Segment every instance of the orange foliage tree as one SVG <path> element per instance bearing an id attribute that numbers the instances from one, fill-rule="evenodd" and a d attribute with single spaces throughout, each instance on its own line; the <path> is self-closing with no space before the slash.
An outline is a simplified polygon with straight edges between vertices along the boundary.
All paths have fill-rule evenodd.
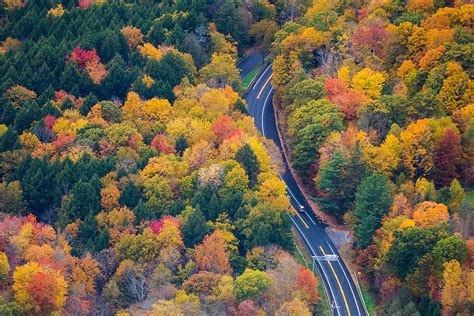
<path id="1" fill-rule="evenodd" d="M 313 272 L 308 269 L 302 266 L 298 272 L 295 288 L 300 294 L 302 300 L 309 304 L 315 304 L 319 301 L 319 296 L 317 288 L 318 286 L 318 282 Z"/>
<path id="2" fill-rule="evenodd" d="M 447 206 L 443 204 L 439 204 L 434 202 L 429 201 L 425 201 L 417 205 L 413 214 L 413 218 L 417 226 L 428 227 L 435 226 L 441 223 L 446 223 L 449 219 L 449 215 Z"/>
<path id="3" fill-rule="evenodd" d="M 203 241 L 200 245 L 196 246 L 196 262 L 199 269 L 217 273 L 230 273 L 231 269 L 229 261 L 229 254 L 226 250 L 226 245 L 224 240 L 219 234 L 213 233 L 213 234 L 206 236 Z"/>

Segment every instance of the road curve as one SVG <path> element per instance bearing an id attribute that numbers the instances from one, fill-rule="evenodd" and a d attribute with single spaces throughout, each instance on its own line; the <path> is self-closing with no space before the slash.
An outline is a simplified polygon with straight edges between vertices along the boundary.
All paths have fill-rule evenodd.
<path id="1" fill-rule="evenodd" d="M 286 183 L 292 206 L 297 210 L 302 206 L 309 212 L 296 212 L 291 217 L 294 227 L 302 238 L 308 251 L 314 257 L 313 263 L 323 281 L 331 306 L 332 314 L 337 316 L 352 315 L 367 315 L 360 296 L 347 268 L 340 257 L 337 249 L 325 232 L 325 226 L 311 210 L 295 180 L 289 171 L 287 162 L 283 154 L 284 164 L 284 173 L 280 174 L 280 178 Z M 281 151 L 281 145 L 276 126 L 272 98 L 274 91 L 271 83 L 272 73 L 270 64 L 255 79 L 245 98 L 247 102 L 249 112 L 252 117 L 257 128 L 266 138 L 272 139 Z M 253 67 L 249 67 L 261 59 L 261 55 L 253 54 L 240 61 L 241 77 L 245 77 Z M 321 258 L 330 258 L 326 255 L 337 255 L 337 260 L 329 261 Z"/>

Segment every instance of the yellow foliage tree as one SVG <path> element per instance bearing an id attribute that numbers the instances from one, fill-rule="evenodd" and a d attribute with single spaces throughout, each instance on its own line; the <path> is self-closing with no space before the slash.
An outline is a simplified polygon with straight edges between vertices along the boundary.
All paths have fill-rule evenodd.
<path id="1" fill-rule="evenodd" d="M 384 141 L 380 146 L 376 146 L 369 144 L 362 146 L 363 158 L 366 163 L 374 169 L 381 173 L 391 176 L 394 170 L 396 170 L 399 164 L 400 160 L 400 142 L 396 136 L 389 134 Z"/>
<path id="2" fill-rule="evenodd" d="M 348 87 L 350 84 L 351 79 L 350 70 L 348 66 L 342 66 L 338 71 L 338 79 L 342 80 Z"/>
<path id="3" fill-rule="evenodd" d="M 138 48 L 142 56 L 149 58 L 158 60 L 162 58 L 163 57 L 163 53 L 164 51 L 157 48 L 150 43 L 145 43 L 142 45 L 138 46 Z"/>
<path id="4" fill-rule="evenodd" d="M 40 144 L 40 142 L 36 135 L 35 135 L 30 132 L 24 132 L 19 136 L 19 140 L 24 149 L 25 149 L 29 151 L 34 151 L 36 147 Z"/>
<path id="5" fill-rule="evenodd" d="M 406 130 L 400 133 L 400 152 L 403 163 L 408 169 L 410 177 L 414 177 L 417 171 L 421 171 L 423 175 L 427 175 L 431 171 L 433 164 L 433 160 L 432 156 L 428 154 L 428 150 L 422 145 L 422 141 L 428 132 L 427 119 L 419 120 L 410 124 L 409 125 Z"/>
<path id="6" fill-rule="evenodd" d="M 211 46 L 211 52 L 221 54 L 227 54 L 231 56 L 235 59 L 237 59 L 237 49 L 233 42 L 229 40 L 222 34 L 217 31 L 217 26 L 213 23 L 209 23 L 209 34 Z"/>
<path id="7" fill-rule="evenodd" d="M 119 190 L 115 185 L 110 185 L 100 190 L 100 203 L 102 208 L 107 210 L 119 206 L 120 191 Z"/>
<path id="8" fill-rule="evenodd" d="M 439 97 L 444 103 L 445 108 L 447 109 L 449 113 L 461 108 L 473 100 L 474 96 L 474 82 L 470 80 L 468 74 L 464 72 L 460 64 L 453 62 L 447 62 L 445 73 L 446 77 L 443 82 L 443 85 L 439 93 Z"/>
<path id="9" fill-rule="evenodd" d="M 141 175 L 146 178 L 150 178 L 156 175 L 160 175 L 168 178 L 172 178 L 179 179 L 185 176 L 189 171 L 189 166 L 187 162 L 179 159 L 174 155 L 170 154 L 151 158 L 148 163 L 142 171 Z"/>
<path id="10" fill-rule="evenodd" d="M 30 313 L 36 313 L 41 314 L 53 312 L 58 310 L 66 303 L 66 298 L 68 285 L 63 276 L 58 271 L 46 269 L 42 267 L 36 262 L 31 262 L 17 267 L 13 275 L 14 283 L 12 287 L 15 294 L 15 299 L 23 312 Z"/>
<path id="11" fill-rule="evenodd" d="M 261 172 L 263 173 L 270 172 L 275 172 L 272 170 L 272 164 L 270 156 L 267 153 L 264 145 L 259 140 L 257 137 L 250 137 L 247 143 L 248 143 L 255 154 L 259 163 L 259 167 Z"/>
<path id="12" fill-rule="evenodd" d="M 33 240 L 34 228 L 33 226 L 29 221 L 21 226 L 19 233 L 11 237 L 10 238 L 10 242 L 15 246 L 17 253 L 20 257 L 22 257 L 25 251 L 31 244 Z"/>
<path id="13" fill-rule="evenodd" d="M 84 286 L 85 292 L 89 295 L 95 295 L 95 280 L 100 272 L 99 263 L 92 257 L 90 253 L 87 253 L 81 260 L 72 256 L 71 278 L 73 282 L 79 285 Z"/>
<path id="14" fill-rule="evenodd" d="M 164 220 L 163 226 L 157 236 L 157 240 L 162 248 L 173 248 L 181 250 L 184 246 L 184 242 L 183 242 L 179 226 L 174 223 L 170 220 Z"/>
<path id="15" fill-rule="evenodd" d="M 200 75 L 202 82 L 213 88 L 221 88 L 227 85 L 231 86 L 236 90 L 240 88 L 240 75 L 239 70 L 235 67 L 236 59 L 232 55 L 221 53 L 214 53 L 209 64 L 201 68 Z"/>
<path id="16" fill-rule="evenodd" d="M 438 224 L 447 222 L 449 220 L 449 216 L 448 209 L 446 205 L 433 202 L 429 201 L 425 201 L 417 205 L 413 214 L 413 219 L 417 226 L 426 227 L 430 227 L 438 225 Z"/>
<path id="17" fill-rule="evenodd" d="M 11 37 L 7 37 L 1 44 L 0 49 L 0 53 L 5 53 L 11 50 L 17 49 L 21 44 L 21 41 Z"/>
<path id="18" fill-rule="evenodd" d="M 5 253 L 4 252 L 0 252 L 0 286 L 6 284 L 8 280 L 8 278 L 10 271 L 10 265 L 7 257 Z"/>
<path id="19" fill-rule="evenodd" d="M 402 79 L 405 80 L 406 76 L 410 73 L 416 71 L 416 67 L 414 63 L 410 60 L 405 60 L 400 66 L 397 70 L 397 76 Z"/>
<path id="20" fill-rule="evenodd" d="M 23 101 L 31 100 L 36 98 L 37 96 L 35 92 L 24 87 L 19 85 L 16 85 L 6 90 L 8 98 L 16 108 L 19 108 L 22 104 Z"/>
<path id="21" fill-rule="evenodd" d="M 286 302 L 278 309 L 275 315 L 280 316 L 310 316 L 311 312 L 305 303 L 303 303 L 300 299 L 296 298 L 295 297 L 292 301 Z"/>
<path id="22" fill-rule="evenodd" d="M 226 96 L 223 90 L 219 89 L 211 89 L 210 91 L 203 93 L 200 99 L 199 98 L 199 102 L 206 110 L 206 117 L 210 119 L 214 119 L 230 111 L 230 100 Z"/>
<path id="23" fill-rule="evenodd" d="M 64 111 L 62 117 L 58 118 L 52 130 L 59 136 L 64 136 L 71 135 L 75 136 L 77 131 L 82 128 L 86 126 L 88 122 L 77 110 L 68 109 Z"/>
<path id="24" fill-rule="evenodd" d="M 247 191 L 248 187 L 248 183 L 249 181 L 245 171 L 246 170 L 242 168 L 240 164 L 238 164 L 231 169 L 227 172 L 224 178 L 224 183 L 226 187 L 227 188 L 231 190 L 235 190 L 243 192 Z"/>
<path id="25" fill-rule="evenodd" d="M 3 136 L 4 133 L 7 132 L 8 128 L 5 124 L 0 124 L 0 137 Z"/>
<path id="26" fill-rule="evenodd" d="M 109 231 L 111 245 L 117 243 L 124 235 L 135 232 L 134 226 L 135 216 L 131 210 L 126 207 L 117 208 L 119 207 L 113 209 L 107 213 L 103 212 L 99 213 L 96 217 L 98 223 L 101 228 L 107 228 Z"/>
<path id="27" fill-rule="evenodd" d="M 466 280 L 461 269 L 460 263 L 456 260 L 452 260 L 444 264 L 443 278 L 444 284 L 441 293 L 441 302 L 445 310 L 449 313 L 453 313 L 457 311 L 462 311 L 468 301 L 468 289 L 465 283 L 466 281 L 471 285 L 473 281 L 468 279 Z"/>
<path id="28" fill-rule="evenodd" d="M 53 16 L 58 17 L 62 16 L 65 12 L 64 8 L 63 8 L 62 4 L 58 4 L 55 8 L 52 8 L 48 11 L 48 15 L 52 15 Z"/>
<path id="29" fill-rule="evenodd" d="M 385 79 L 382 73 L 374 71 L 369 68 L 365 68 L 353 76 L 352 81 L 352 87 L 356 90 L 363 92 L 370 98 L 378 98 L 381 94 L 381 92 Z"/>
<path id="30" fill-rule="evenodd" d="M 155 80 L 148 75 L 145 74 L 142 80 L 142 81 L 146 87 L 150 88 L 155 82 Z"/>
<path id="31" fill-rule="evenodd" d="M 288 36 L 284 39 L 282 43 L 284 48 L 289 51 L 297 52 L 299 54 L 305 52 L 311 52 L 315 50 L 328 43 L 330 39 L 330 33 L 328 32 L 319 31 L 312 27 L 301 27 L 296 34 L 292 34 Z"/>
<path id="32" fill-rule="evenodd" d="M 453 41 L 453 39 L 455 31 L 454 29 L 430 29 L 432 30 L 428 30 L 426 35 L 427 39 L 427 47 L 428 49 L 432 49 L 443 46 L 443 48 L 446 43 L 449 43 Z"/>
<path id="33" fill-rule="evenodd" d="M 24 259 L 27 261 L 31 261 L 40 262 L 44 260 L 45 259 L 53 260 L 54 259 L 55 251 L 49 244 L 45 244 L 40 246 L 38 245 L 32 245 L 27 248 L 24 254 Z"/>
<path id="34" fill-rule="evenodd" d="M 432 0 L 409 0 L 406 6 L 408 10 L 413 11 L 429 11 L 433 9 L 434 7 L 434 1 Z"/>
<path id="35" fill-rule="evenodd" d="M 446 50 L 444 46 L 439 46 L 441 47 L 429 49 L 425 54 L 419 61 L 419 65 L 420 69 L 425 70 L 429 70 L 436 66 Z"/>
<path id="36" fill-rule="evenodd" d="M 175 299 L 166 301 L 167 300 L 160 300 L 154 305 L 152 310 L 149 316 L 174 316 L 195 315 L 199 315 L 201 312 L 201 307 L 199 298 L 193 294 L 188 294 L 183 290 L 178 290 L 176 293 Z"/>
<path id="37" fill-rule="evenodd" d="M 5 0 L 6 7 L 9 9 L 21 8 L 26 6 L 28 2 L 28 0 Z"/>
<path id="38" fill-rule="evenodd" d="M 261 183 L 259 187 L 259 190 L 256 195 L 260 200 L 262 202 L 271 204 L 281 208 L 288 208 L 290 205 L 288 197 L 286 194 L 286 186 L 284 182 L 276 177 L 272 176 Z"/>

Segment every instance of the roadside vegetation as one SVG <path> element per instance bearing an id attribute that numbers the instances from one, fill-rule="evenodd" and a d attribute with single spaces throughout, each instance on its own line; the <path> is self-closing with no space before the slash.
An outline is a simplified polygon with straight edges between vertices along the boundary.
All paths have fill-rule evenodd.
<path id="1" fill-rule="evenodd" d="M 289 146 L 291 163 L 323 209 L 353 231 L 357 266 L 371 293 L 376 293 L 377 314 L 404 314 L 438 315 L 445 314 L 472 314 L 474 306 L 473 278 L 474 274 L 473 257 L 474 252 L 472 196 L 474 156 L 474 121 L 472 55 L 473 35 L 472 31 L 474 6 L 467 1 L 428 1 L 340 2 L 315 0 L 304 14 L 284 24 L 276 34 L 271 49 L 273 60 L 274 103 L 281 121 L 285 139 Z"/>

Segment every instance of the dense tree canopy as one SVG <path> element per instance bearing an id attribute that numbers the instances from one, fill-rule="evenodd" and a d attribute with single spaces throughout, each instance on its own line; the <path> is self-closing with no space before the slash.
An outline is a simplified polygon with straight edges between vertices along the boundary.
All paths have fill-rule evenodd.
<path id="1" fill-rule="evenodd" d="M 469 1 L 448 2 L 412 0 L 372 2 L 313 1 L 302 16 L 285 23 L 275 35 L 271 50 L 273 62 L 274 103 L 292 165 L 321 209 L 352 229 L 358 267 L 364 272 L 361 276 L 373 292 L 379 306 L 377 313 L 392 315 L 433 315 L 461 313 L 472 313 L 473 299 L 465 295 L 454 296 L 473 283 L 460 281 L 472 272 L 472 265 L 462 260 L 466 244 L 472 241 L 472 194 L 474 157 L 472 148 L 473 100 L 472 38 L 473 6 Z M 265 44 L 265 34 L 256 26 L 254 32 Z"/>
<path id="2" fill-rule="evenodd" d="M 320 302 L 314 275 L 286 273 L 290 284 L 298 284 L 298 291 L 287 296 L 285 301 L 277 301 L 278 291 L 270 286 L 278 275 L 270 270 L 291 258 L 294 245 L 291 229 L 290 204 L 273 159 L 274 146 L 259 135 L 248 116 L 241 92 L 240 74 L 235 63 L 245 50 L 256 43 L 268 52 L 278 27 L 277 18 L 286 19 L 294 5 L 286 2 L 252 1 L 109 1 L 105 0 L 23 1 L 1 1 L 2 31 L 0 38 L 0 228 L 0 315 L 97 314 L 139 314 L 162 315 L 235 314 L 239 311 L 311 310 Z M 276 265 L 253 267 L 253 257 L 265 258 Z M 304 268 L 293 260 L 295 272 Z"/>

